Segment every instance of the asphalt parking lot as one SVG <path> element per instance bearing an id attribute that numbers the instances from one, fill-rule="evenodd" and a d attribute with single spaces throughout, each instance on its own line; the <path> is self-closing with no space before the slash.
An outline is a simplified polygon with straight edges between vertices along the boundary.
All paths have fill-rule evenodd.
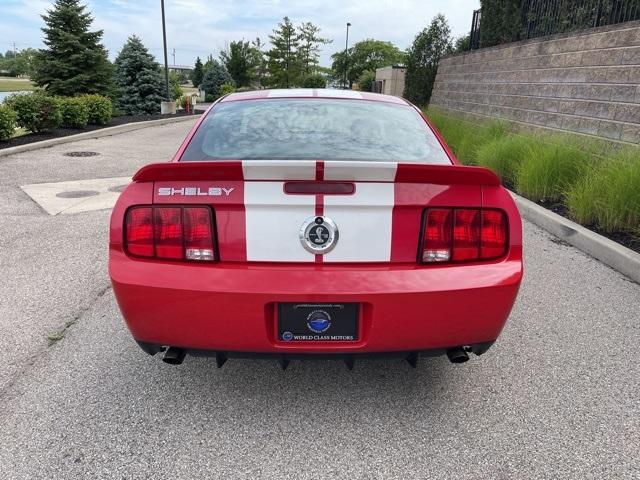
<path id="1" fill-rule="evenodd" d="M 475 357 L 463 365 L 451 365 L 445 358 L 423 359 L 416 370 L 403 361 L 362 361 L 350 372 L 339 362 L 294 362 L 283 372 L 275 362 L 234 360 L 217 370 L 214 360 L 189 358 L 176 368 L 144 354 L 132 340 L 121 319 L 107 277 L 108 210 L 50 216 L 19 188 L 28 184 L 129 176 L 142 164 L 165 160 L 176 150 L 192 123 L 182 122 L 94 140 L 89 140 L 0 158 L 0 409 L 0 479 L 151 478 L 272 478 L 401 479 L 530 478 L 567 479 L 640 478 L 640 367 L 635 357 L 640 340 L 640 286 L 525 221 L 524 228 L 526 272 L 522 290 L 510 320 L 498 343 L 484 357 Z M 83 158 L 65 157 L 63 152 L 96 151 L 98 156 Z"/>

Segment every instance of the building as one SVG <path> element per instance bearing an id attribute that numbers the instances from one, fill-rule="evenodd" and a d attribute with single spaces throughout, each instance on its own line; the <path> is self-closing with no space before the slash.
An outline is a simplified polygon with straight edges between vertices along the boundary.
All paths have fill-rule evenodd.
<path id="1" fill-rule="evenodd" d="M 402 96 L 404 91 L 406 67 L 399 65 L 390 66 L 376 69 L 376 76 L 373 90 L 374 92 L 398 96 Z"/>
<path id="2" fill-rule="evenodd" d="M 170 65 L 168 66 L 169 72 L 175 72 L 179 74 L 183 74 L 188 76 L 190 74 L 194 67 L 193 66 L 181 65 Z"/>

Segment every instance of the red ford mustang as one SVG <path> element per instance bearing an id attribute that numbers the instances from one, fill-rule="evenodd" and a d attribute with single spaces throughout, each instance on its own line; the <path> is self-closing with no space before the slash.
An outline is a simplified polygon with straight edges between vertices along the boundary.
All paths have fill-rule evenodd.
<path id="1" fill-rule="evenodd" d="M 387 354 L 405 357 L 414 367 L 420 355 L 447 355 L 452 362 L 466 362 L 469 353 L 484 354 L 499 336 L 516 298 L 523 272 L 520 216 L 511 198 L 492 171 L 461 165 L 418 109 L 400 98 L 355 91 L 303 90 L 269 90 L 232 94 L 216 102 L 193 128 L 171 162 L 147 165 L 137 172 L 115 206 L 111 219 L 109 271 L 118 303 L 134 339 L 149 355 L 164 352 L 164 361 L 179 365 L 187 354 L 215 356 L 219 367 L 230 357 L 252 355 L 275 356 L 285 368 L 291 358 L 316 356 L 343 359 L 349 368 L 360 355 Z"/>

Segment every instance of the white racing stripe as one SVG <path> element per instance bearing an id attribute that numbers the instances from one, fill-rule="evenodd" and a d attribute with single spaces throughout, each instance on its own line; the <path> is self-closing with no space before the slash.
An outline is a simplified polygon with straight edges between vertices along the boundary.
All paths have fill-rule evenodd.
<path id="1" fill-rule="evenodd" d="M 283 182 L 266 182 L 245 182 L 244 189 L 244 196 L 246 220 L 246 239 L 247 261 L 315 262 L 315 256 L 304 249 L 299 239 L 299 230 L 304 221 L 315 214 L 315 195 L 288 195 L 284 193 Z"/>
<path id="2" fill-rule="evenodd" d="M 245 197 L 247 261 L 314 262 L 315 256 L 303 248 L 299 238 L 299 231 L 305 220 L 315 215 L 316 195 L 288 195 L 284 193 L 284 181 L 288 179 L 313 180 L 316 175 L 316 161 L 243 161 L 243 171 L 245 178 L 244 193 Z M 352 262 L 384 262 L 390 260 L 391 244 L 392 214 L 394 203 L 394 181 L 397 165 L 393 162 L 324 162 L 324 180 L 356 181 L 356 189 L 354 195 L 323 195 L 323 215 L 333 220 L 338 227 L 339 237 L 334 249 L 323 255 L 323 263 Z"/>
<path id="3" fill-rule="evenodd" d="M 327 161 L 324 165 L 324 180 L 333 180 L 370 181 L 393 182 L 396 176 L 397 162 L 339 161 Z"/>
<path id="4" fill-rule="evenodd" d="M 298 88 L 296 89 L 276 89 L 268 91 L 267 97 L 273 98 L 284 97 L 312 97 L 314 89 L 304 88 Z"/>
<path id="5" fill-rule="evenodd" d="M 392 214 L 394 203 L 394 183 L 356 183 L 356 191 L 354 195 L 344 196 L 325 195 L 324 200 L 324 215 L 332 219 L 337 225 L 339 232 L 339 239 L 334 249 L 323 256 L 323 262 L 381 262 L 390 260 L 391 249 Z"/>
<path id="6" fill-rule="evenodd" d="M 323 89 L 317 89 L 317 97 L 341 98 L 345 98 L 362 99 L 361 93 L 356 91 L 350 90 L 345 90 Z"/>
<path id="7" fill-rule="evenodd" d="M 293 160 L 289 161 L 271 160 L 242 160 L 243 174 L 245 180 L 314 180 L 316 173 L 316 161 L 297 161 Z"/>

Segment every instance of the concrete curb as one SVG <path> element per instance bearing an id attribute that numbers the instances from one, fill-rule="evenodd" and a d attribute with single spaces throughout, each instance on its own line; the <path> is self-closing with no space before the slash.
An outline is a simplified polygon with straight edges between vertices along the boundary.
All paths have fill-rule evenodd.
<path id="1" fill-rule="evenodd" d="M 46 148 L 62 144 L 69 143 L 81 140 L 92 139 L 115 135 L 153 126 L 157 126 L 191 120 L 195 120 L 199 116 L 194 115 L 190 116 L 183 116 L 179 117 L 130 123 L 67 136 L 8 148 L 4 149 L 0 149 L 0 157 L 3 157 L 23 152 Z"/>
<path id="2" fill-rule="evenodd" d="M 510 191 L 516 203 L 522 217 L 549 232 L 569 244 L 590 255 L 605 264 L 630 278 L 640 284 L 640 254 L 633 251 L 613 241 L 559 215 L 542 207 L 537 204 Z"/>

